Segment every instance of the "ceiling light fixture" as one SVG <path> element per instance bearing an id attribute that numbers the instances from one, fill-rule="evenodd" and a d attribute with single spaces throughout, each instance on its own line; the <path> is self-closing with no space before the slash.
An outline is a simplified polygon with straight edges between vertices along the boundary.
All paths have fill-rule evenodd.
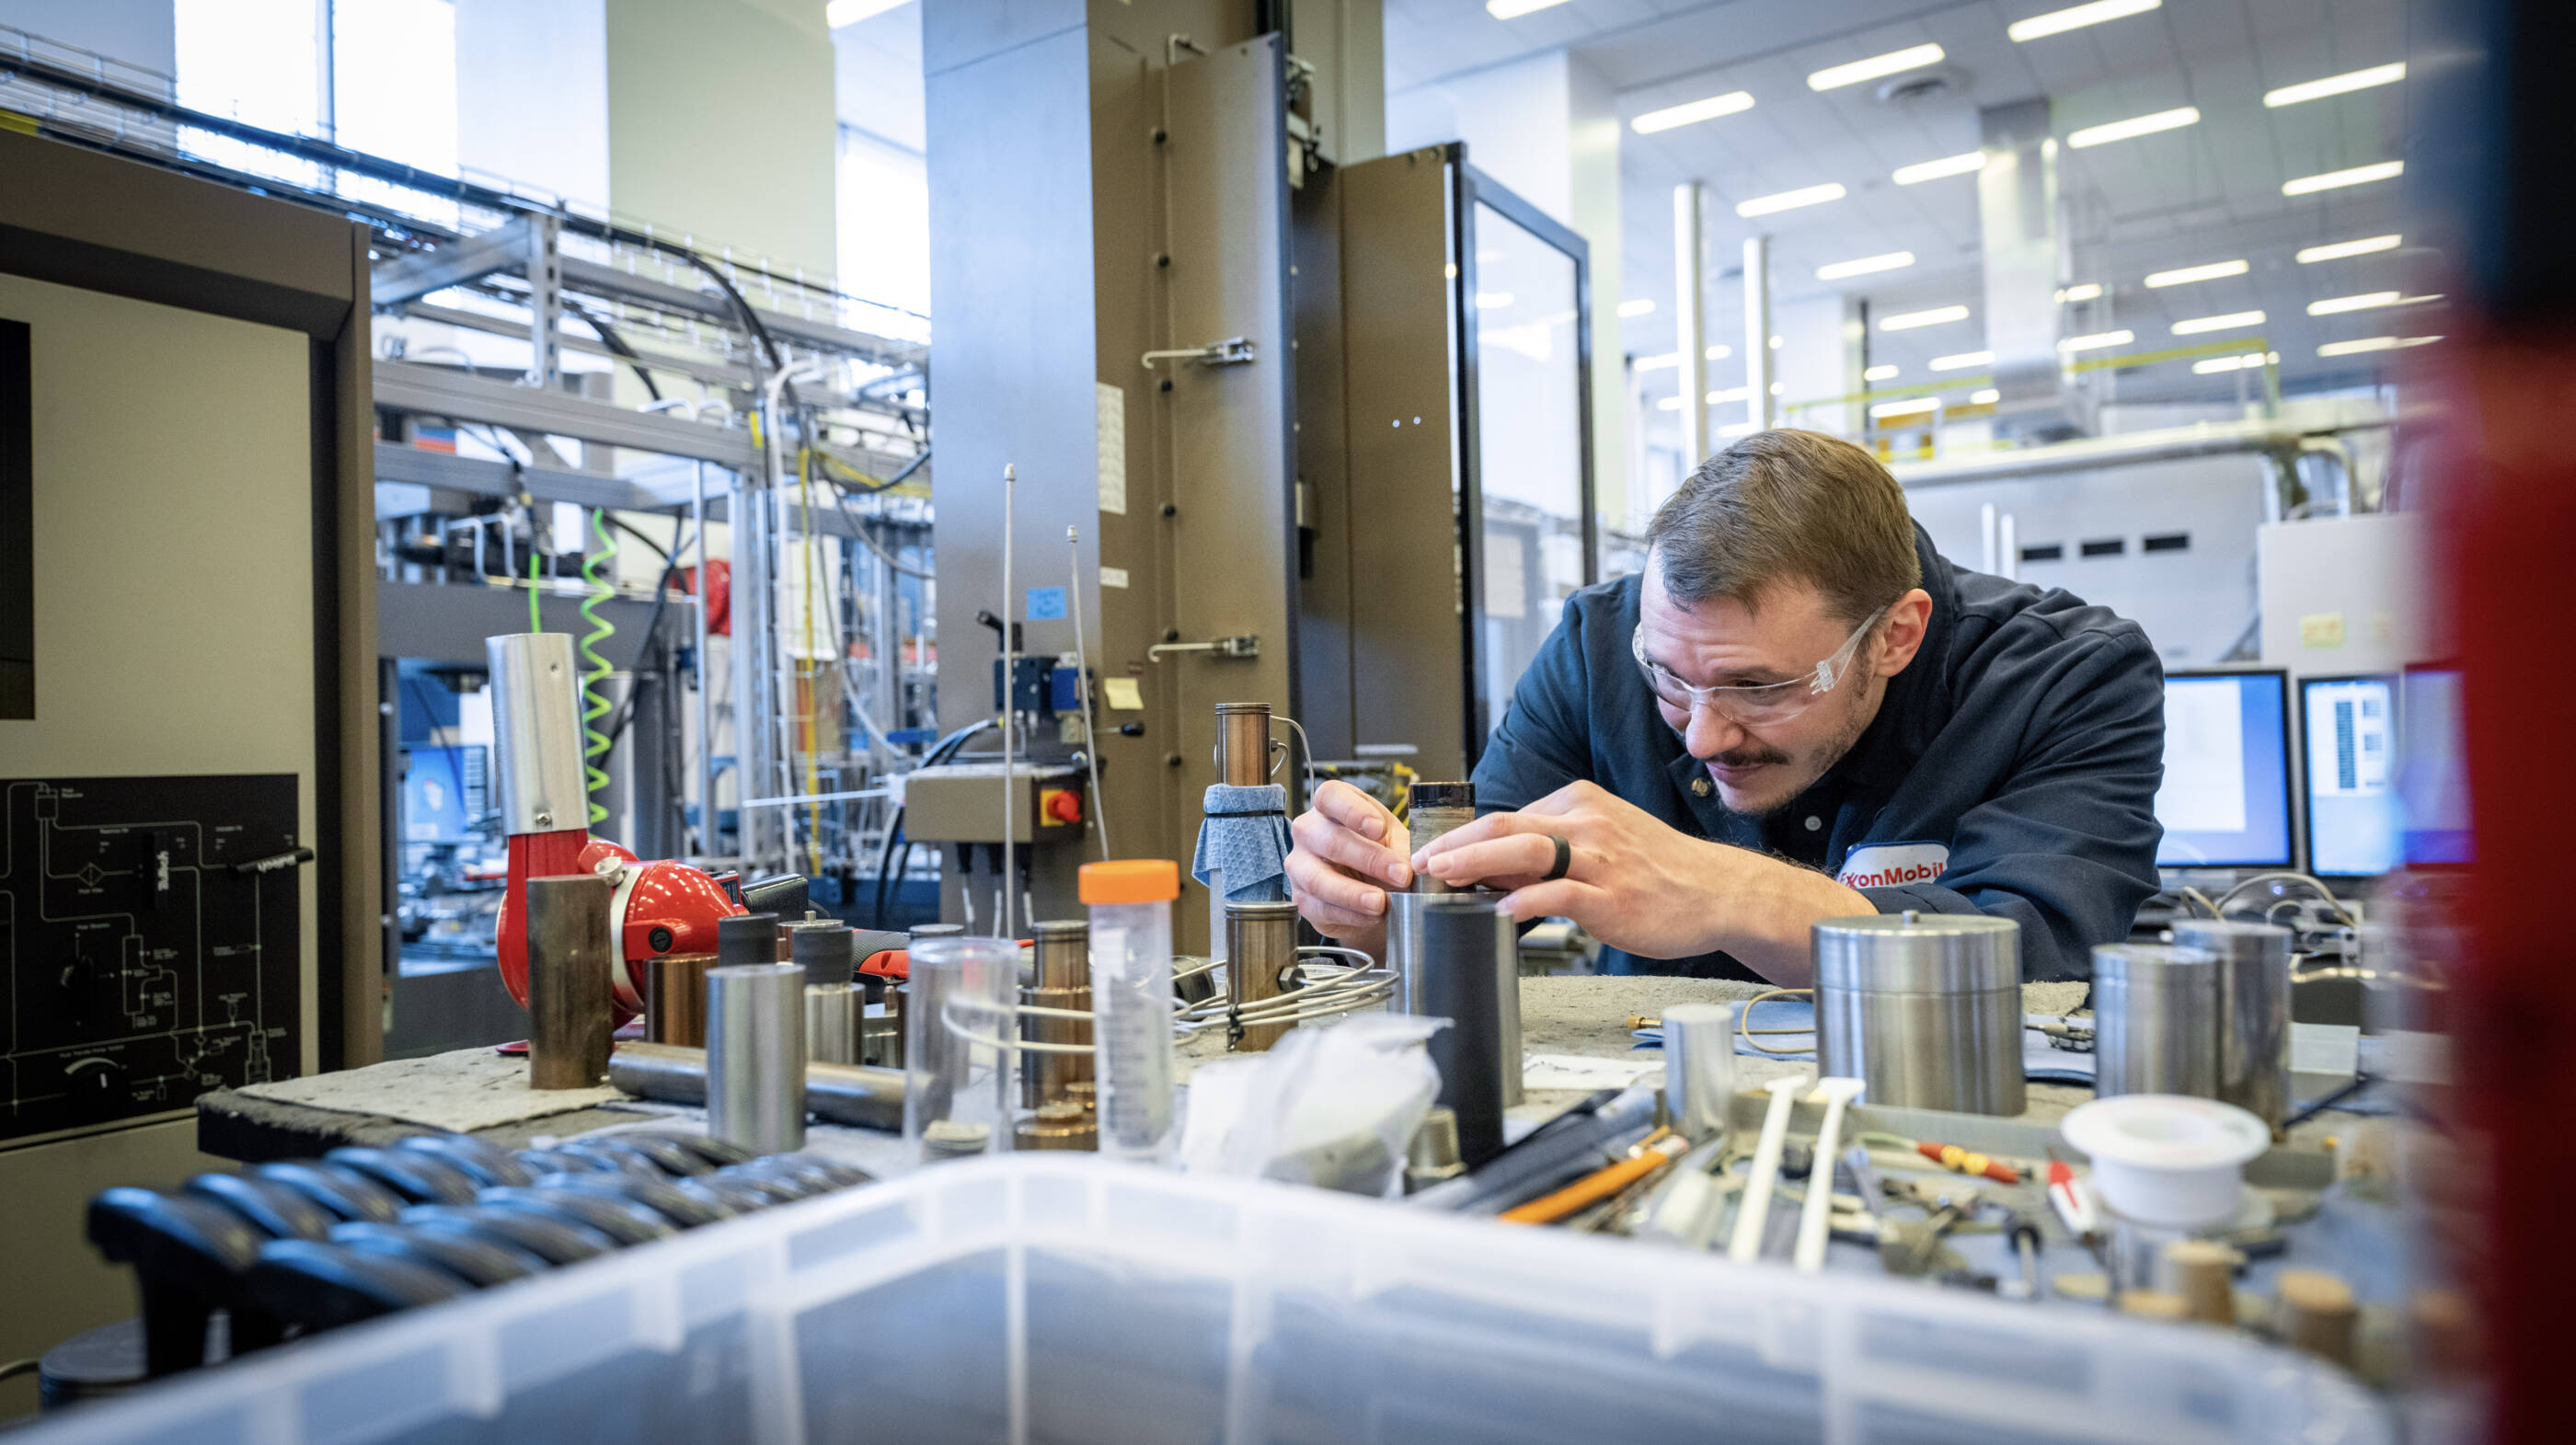
<path id="1" fill-rule="evenodd" d="M 1750 218 L 1841 199 L 1847 194 L 1846 188 L 1838 182 L 1825 184 L 1754 198 L 1739 204 L 1734 208 L 1739 217 Z"/>
<path id="2" fill-rule="evenodd" d="M 2068 135 L 2067 144 L 2074 148 L 2085 148 L 2185 127 L 2195 124 L 2201 119 L 2200 112 L 2194 107 L 2187 106 L 2170 110 L 2077 130 Z"/>
<path id="3" fill-rule="evenodd" d="M 1900 374 L 1900 368 L 1894 365 L 1879 365 L 1866 368 L 1863 373 L 1863 381 L 1874 382 L 1893 379 Z"/>
<path id="4" fill-rule="evenodd" d="M 2383 291 L 2322 300 L 2310 303 L 2306 309 L 2308 316 L 2319 316 L 2371 309 L 2398 304 L 2403 298 L 2399 291 Z"/>
<path id="5" fill-rule="evenodd" d="M 2268 91 L 2262 98 L 2266 107 L 2276 108 L 2397 82 L 2406 76 L 2406 63 L 2395 62 Z"/>
<path id="6" fill-rule="evenodd" d="M 2152 273 L 2144 278 L 2144 284 L 2152 289 L 2236 276 L 2247 274 L 2250 268 L 2246 260 L 2238 259 Z"/>
<path id="7" fill-rule="evenodd" d="M 1910 185 L 1941 178 L 1978 172 L 1983 169 L 1986 158 L 1983 151 L 1974 151 L 1897 168 L 1892 177 L 1896 184 Z"/>
<path id="8" fill-rule="evenodd" d="M 1870 407 L 1869 413 L 1873 420 L 1935 412 L 1941 405 L 1937 398 L 1927 397 L 1879 403 Z"/>
<path id="9" fill-rule="evenodd" d="M 2178 321 L 2172 324 L 2171 331 L 2177 335 L 2189 335 L 2263 324 L 2267 316 L 2261 309 Z"/>
<path id="10" fill-rule="evenodd" d="M 1487 0 L 1486 7 L 1490 15 L 1497 19 L 1513 19 L 1563 4 L 1567 0 Z"/>
<path id="11" fill-rule="evenodd" d="M 2125 345 L 2135 341 L 2134 333 L 2126 328 L 2112 331 L 2071 337 L 2061 340 L 2058 344 L 2060 350 L 2068 353 Z"/>
<path id="12" fill-rule="evenodd" d="M 1811 90 L 1820 92 L 1940 63 L 1946 58 L 1941 45 L 1928 43 L 1849 63 L 1825 68 L 1809 74 L 1808 80 Z"/>
<path id="13" fill-rule="evenodd" d="M 1632 130 L 1639 134 L 1651 134 L 1752 109 L 1755 99 L 1747 92 L 1737 91 L 1640 114 L 1631 121 Z"/>
<path id="14" fill-rule="evenodd" d="M 834 29 L 844 27 L 896 8 L 906 0 L 829 0 L 826 9 L 827 28 Z"/>
<path id="15" fill-rule="evenodd" d="M 2402 235 L 2391 234 L 2305 248 L 2296 252 L 2296 260 L 2303 265 L 2393 250 L 2402 244 Z"/>
<path id="16" fill-rule="evenodd" d="M 2443 340 L 2439 335 L 2403 338 L 2392 336 L 2382 336 L 2324 344 L 2319 347 L 2317 353 L 2320 357 L 2333 357 L 2420 346 Z"/>
<path id="17" fill-rule="evenodd" d="M 1970 392 L 1969 401 L 1972 405 L 1992 405 L 2000 402 L 2000 391 L 1994 388 L 1985 388 Z"/>
<path id="18" fill-rule="evenodd" d="M 2259 368 L 2267 364 L 2278 364 L 2278 353 L 2253 352 L 2240 355 L 2211 358 L 2195 362 L 2192 368 L 2195 374 L 2204 375 Z"/>
<path id="19" fill-rule="evenodd" d="M 1908 267 L 1915 265 L 1916 257 L 1911 251 L 1901 251 L 1820 266 L 1815 273 L 1817 279 L 1830 281 Z"/>
<path id="20" fill-rule="evenodd" d="M 2086 302 L 2098 299 L 2104 294 L 2104 287 L 2099 283 L 2081 283 L 2058 290 L 2055 298 L 2060 304 Z"/>
<path id="21" fill-rule="evenodd" d="M 2159 8 L 2162 0 L 2093 0 L 2093 2 L 2034 16 L 2008 25 L 2007 34 L 2014 42 L 2024 42 L 2111 20 L 2148 12 Z"/>
<path id="22" fill-rule="evenodd" d="M 2403 174 L 2405 164 L 2401 161 L 2390 161 L 2294 179 L 2283 184 L 2280 191 L 2286 196 L 2297 196 L 2395 178 Z"/>
<path id="23" fill-rule="evenodd" d="M 1657 308 L 1657 304 L 1654 300 L 1641 298 L 1622 302 L 1617 308 L 1617 315 L 1625 320 L 1652 314 Z"/>
<path id="24" fill-rule="evenodd" d="M 1970 308 L 1964 305 L 1954 305 L 1913 312 L 1893 314 L 1881 319 L 1878 327 L 1883 331 L 1900 331 L 1964 320 L 1971 316 Z"/>
<path id="25" fill-rule="evenodd" d="M 1516 298 L 1511 292 L 1478 292 L 1475 297 L 1475 304 L 1480 309 L 1498 309 L 1511 307 Z"/>
<path id="26" fill-rule="evenodd" d="M 1974 369 L 1991 365 L 1995 359 L 1995 352 L 1987 350 L 1934 357 L 1928 362 L 1928 369 L 1935 371 L 1948 371 Z"/>

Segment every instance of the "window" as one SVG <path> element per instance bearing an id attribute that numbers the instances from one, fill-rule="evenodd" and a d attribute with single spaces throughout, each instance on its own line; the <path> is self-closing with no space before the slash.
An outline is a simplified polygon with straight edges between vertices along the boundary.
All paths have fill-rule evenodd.
<path id="1" fill-rule="evenodd" d="M 849 319 L 856 326 L 908 339 L 927 340 L 930 299 L 927 170 L 922 156 L 848 126 L 840 128 L 837 208 L 838 286 L 843 292 L 878 304 Z"/>

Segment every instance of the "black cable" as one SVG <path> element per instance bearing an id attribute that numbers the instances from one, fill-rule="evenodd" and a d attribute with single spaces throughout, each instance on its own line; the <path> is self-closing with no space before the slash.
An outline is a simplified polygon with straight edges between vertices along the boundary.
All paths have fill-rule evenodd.
<path id="1" fill-rule="evenodd" d="M 2300 1109 L 2285 1120 L 2281 1126 L 2283 1133 L 2352 1097 L 2377 1080 L 2370 1076 L 2356 1074 L 2354 1079 Z"/>
<path id="2" fill-rule="evenodd" d="M 665 566 L 656 587 L 654 605 L 645 625 L 638 655 L 640 662 L 644 650 L 657 644 L 659 626 L 666 608 L 671 581 L 677 569 L 679 556 L 687 549 L 688 537 L 675 531 L 675 542 L 671 551 L 664 554 Z M 607 732 L 611 756 L 624 731 L 632 720 L 636 698 L 643 685 L 640 669 L 637 684 L 632 687 L 611 719 Z M 675 527 L 681 518 L 674 512 Z"/>
<path id="3" fill-rule="evenodd" d="M 892 860 L 905 816 L 905 808 L 899 804 L 889 822 L 886 839 L 878 860 L 878 881 L 873 910 L 874 926 L 883 930 L 888 907 L 887 897 Z M 934 766 L 952 756 L 966 741 L 992 725 L 989 720 L 978 720 L 939 740 L 924 757 L 922 767 Z"/>
<path id="4" fill-rule="evenodd" d="M 604 513 L 609 524 L 618 528 L 642 543 L 656 555 L 668 562 L 674 555 L 673 551 L 667 550 L 653 538 L 637 529 L 612 512 Z"/>
<path id="5" fill-rule="evenodd" d="M 564 297 L 559 302 L 563 310 L 581 320 L 595 332 L 603 343 L 613 354 L 628 361 L 630 368 L 642 383 L 652 399 L 658 401 L 663 399 L 656 383 L 640 357 L 615 330 L 574 301 Z"/>

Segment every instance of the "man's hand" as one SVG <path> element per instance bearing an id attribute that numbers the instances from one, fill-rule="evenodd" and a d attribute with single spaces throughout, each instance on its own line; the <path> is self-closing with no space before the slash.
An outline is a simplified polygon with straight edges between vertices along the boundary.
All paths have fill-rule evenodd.
<path id="1" fill-rule="evenodd" d="M 1721 949 L 1778 984 L 1804 987 L 1810 979 L 1810 925 L 1819 919 L 1876 912 L 1867 898 L 1833 879 L 1748 850 L 1685 835 L 1590 782 L 1575 782 L 1516 813 L 1489 814 L 1434 841 L 1413 861 L 1421 870 L 1447 883 L 1509 889 L 1503 905 L 1518 921 L 1557 915 L 1571 918 L 1604 942 L 1640 957 L 1677 958 Z M 1555 855 L 1554 836 L 1572 845 L 1567 876 L 1544 882 Z"/>
<path id="2" fill-rule="evenodd" d="M 1301 915 L 1326 936 L 1376 955 L 1382 951 L 1387 888 L 1409 888 L 1414 874 L 1406 855 L 1410 848 L 1408 831 L 1387 808 L 1353 785 L 1335 779 L 1318 787 L 1309 810 L 1295 819 L 1290 829 L 1295 846 L 1285 864 L 1292 894 Z"/>

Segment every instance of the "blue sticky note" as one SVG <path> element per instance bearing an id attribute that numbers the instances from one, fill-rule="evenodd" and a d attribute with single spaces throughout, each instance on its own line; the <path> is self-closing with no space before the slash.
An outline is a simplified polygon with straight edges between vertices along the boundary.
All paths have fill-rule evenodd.
<path id="1" fill-rule="evenodd" d="M 1028 620 L 1062 620 L 1068 616 L 1066 588 L 1061 587 L 1029 588 L 1024 616 Z"/>

